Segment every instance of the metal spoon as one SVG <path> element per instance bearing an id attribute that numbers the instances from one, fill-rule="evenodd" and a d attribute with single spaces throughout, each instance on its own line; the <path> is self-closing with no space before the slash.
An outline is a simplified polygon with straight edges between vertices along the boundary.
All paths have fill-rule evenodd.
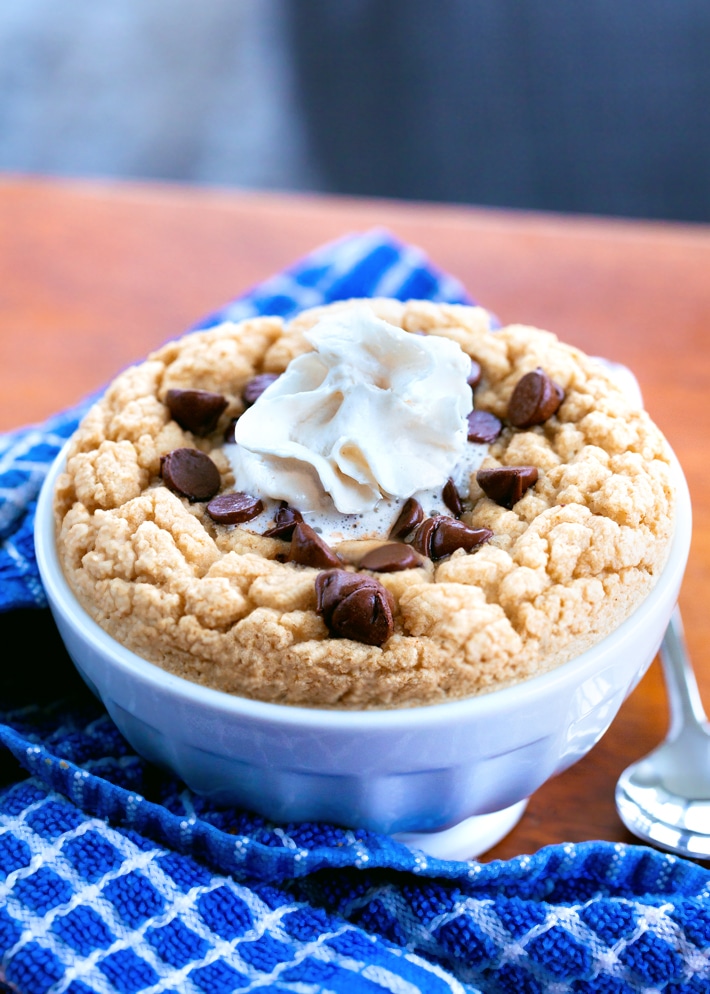
<path id="1" fill-rule="evenodd" d="M 652 752 L 626 769 L 618 780 L 615 797 L 618 812 L 627 829 L 643 840 L 679 855 L 710 860 L 710 726 L 701 701 L 696 680 L 687 651 L 679 609 L 675 607 L 660 650 L 670 709 L 670 725 L 666 740 Z"/>

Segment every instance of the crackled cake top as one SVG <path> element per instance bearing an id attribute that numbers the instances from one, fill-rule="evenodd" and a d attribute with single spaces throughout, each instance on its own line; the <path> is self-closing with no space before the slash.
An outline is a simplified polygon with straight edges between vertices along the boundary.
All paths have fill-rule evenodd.
<path id="1" fill-rule="evenodd" d="M 312 707 L 383 708 L 437 703 L 498 689 L 562 664 L 618 626 L 649 592 L 664 566 L 672 534 L 675 501 L 667 442 L 649 417 L 599 363 L 545 331 L 516 324 L 492 332 L 486 312 L 476 307 L 380 299 L 348 301 L 303 312 L 289 323 L 267 316 L 187 334 L 121 374 L 83 420 L 71 443 L 55 497 L 57 544 L 66 577 L 83 606 L 106 631 L 144 658 L 190 680 L 241 696 Z"/>

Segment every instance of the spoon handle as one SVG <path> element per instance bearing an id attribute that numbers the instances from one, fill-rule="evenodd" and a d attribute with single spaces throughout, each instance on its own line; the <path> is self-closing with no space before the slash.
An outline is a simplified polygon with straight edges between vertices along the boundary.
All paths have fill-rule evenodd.
<path id="1" fill-rule="evenodd" d="M 707 724 L 707 719 L 700 696 L 695 675 L 687 650 L 680 610 L 676 604 L 660 648 L 660 654 L 669 701 L 670 713 L 669 737 L 674 738 L 680 733 L 681 729 L 691 723 L 702 725 Z"/>

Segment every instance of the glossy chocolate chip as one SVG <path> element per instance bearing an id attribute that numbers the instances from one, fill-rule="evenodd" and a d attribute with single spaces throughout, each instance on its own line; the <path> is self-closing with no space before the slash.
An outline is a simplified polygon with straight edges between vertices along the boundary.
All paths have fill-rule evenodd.
<path id="1" fill-rule="evenodd" d="M 460 496 L 452 479 L 450 477 L 443 489 L 442 496 L 444 502 L 455 517 L 459 518 L 463 510 L 463 505 Z"/>
<path id="2" fill-rule="evenodd" d="M 501 506 L 511 508 L 538 479 L 538 471 L 536 467 L 527 465 L 520 466 L 504 466 L 478 470 L 477 482 L 487 496 Z"/>
<path id="3" fill-rule="evenodd" d="M 459 549 L 469 552 L 478 546 L 488 541 L 493 535 L 492 531 L 486 528 L 472 529 L 460 521 L 442 515 L 428 518 L 418 527 L 411 541 L 414 548 L 434 561 L 444 558 Z"/>
<path id="4" fill-rule="evenodd" d="M 341 560 L 309 525 L 302 521 L 298 521 L 293 530 L 288 561 L 321 569 L 326 569 L 341 565 Z"/>
<path id="5" fill-rule="evenodd" d="M 502 425 L 500 419 L 490 412 L 476 409 L 470 412 L 467 417 L 468 425 L 468 432 L 467 437 L 468 441 L 476 443 L 484 443 L 489 444 L 495 441 L 501 433 Z"/>
<path id="6" fill-rule="evenodd" d="M 220 490 L 221 478 L 215 463 L 204 453 L 196 449 L 180 448 L 174 450 L 162 457 L 160 471 L 163 481 L 174 492 L 186 497 L 192 502 L 210 500 Z"/>
<path id="7" fill-rule="evenodd" d="M 382 646 L 394 631 L 392 595 L 373 577 L 367 577 L 336 569 L 320 574 L 316 580 L 317 611 L 322 617 L 332 637 L 347 638 L 364 644 Z"/>
<path id="8" fill-rule="evenodd" d="M 232 418 L 226 427 L 223 434 L 223 440 L 225 444 L 235 444 L 235 430 L 238 418 Z"/>
<path id="9" fill-rule="evenodd" d="M 250 520 L 260 514 L 263 509 L 263 504 L 260 499 L 241 492 L 231 492 L 218 495 L 209 502 L 206 509 L 211 518 L 219 524 L 237 524 Z"/>
<path id="10" fill-rule="evenodd" d="M 244 387 L 242 393 L 242 399 L 247 407 L 253 405 L 265 390 L 269 386 L 279 378 L 279 374 L 264 373 L 256 376 L 249 380 Z"/>
<path id="11" fill-rule="evenodd" d="M 287 540 L 291 539 L 295 527 L 298 522 L 302 521 L 302 517 L 299 511 L 289 506 L 286 502 L 282 502 L 274 517 L 274 525 L 263 534 L 268 537 L 275 537 Z"/>
<path id="12" fill-rule="evenodd" d="M 415 568 L 421 565 L 421 557 L 408 545 L 401 543 L 387 543 L 368 552 L 359 562 L 359 568 L 383 573 L 392 572 Z"/>
<path id="13" fill-rule="evenodd" d="M 558 410 L 564 398 L 564 391 L 540 367 L 526 374 L 518 381 L 510 398 L 507 415 L 510 422 L 514 427 L 525 428 L 544 423 Z"/>
<path id="14" fill-rule="evenodd" d="M 470 359 L 471 364 L 470 371 L 467 381 L 468 385 L 473 389 L 479 384 L 482 374 L 482 370 L 480 365 L 475 359 Z"/>
<path id="15" fill-rule="evenodd" d="M 331 623 L 331 634 L 369 645 L 382 646 L 392 634 L 394 629 L 392 612 L 386 599 L 381 592 L 369 587 L 364 587 L 354 591 L 338 604 L 333 613 Z"/>
<path id="16" fill-rule="evenodd" d="M 424 513 L 422 508 L 417 500 L 413 498 L 409 498 L 403 506 L 401 511 L 390 532 L 390 538 L 404 538 L 413 531 L 416 526 L 424 519 Z"/>
<path id="17" fill-rule="evenodd" d="M 469 552 L 488 541 L 493 536 L 493 532 L 486 528 L 472 529 L 460 521 L 443 517 L 439 521 L 431 536 L 431 545 L 430 558 L 435 561 L 446 557 L 459 549 Z"/>
<path id="18" fill-rule="evenodd" d="M 342 599 L 360 587 L 367 586 L 377 589 L 382 586 L 377 579 L 340 568 L 336 568 L 320 573 L 315 581 L 316 603 L 317 613 L 322 616 L 326 624 L 330 625 L 333 612 Z"/>
<path id="19" fill-rule="evenodd" d="M 416 530 L 409 541 L 414 547 L 419 552 L 424 556 L 431 558 L 431 540 L 439 517 L 443 517 L 443 515 L 438 515 L 432 518 L 426 518 L 418 525 Z"/>
<path id="20" fill-rule="evenodd" d="M 220 416 L 228 405 L 228 400 L 221 394 L 202 390 L 184 389 L 169 389 L 166 396 L 166 404 L 174 420 L 183 428 L 199 436 L 206 436 L 215 430 Z"/>

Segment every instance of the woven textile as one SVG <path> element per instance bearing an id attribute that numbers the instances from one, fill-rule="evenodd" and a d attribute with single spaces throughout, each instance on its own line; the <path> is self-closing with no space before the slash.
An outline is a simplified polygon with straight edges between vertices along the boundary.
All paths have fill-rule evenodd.
<path id="1" fill-rule="evenodd" d="M 383 836 L 321 824 L 272 824 L 246 811 L 214 807 L 134 755 L 102 708 L 81 685 L 50 622 L 33 555 L 32 524 L 36 496 L 48 466 L 88 406 L 89 401 L 43 424 L 0 437 L 0 606 L 4 632 L 25 632 L 25 652 L 17 658 L 5 644 L 0 723 L 0 985 L 22 994 L 178 992 L 213 994 L 260 990 L 315 994 L 319 992 L 490 992 L 494 994 L 590 992 L 687 994 L 710 990 L 710 871 L 645 847 L 596 842 L 555 846 L 505 862 L 457 862 L 432 859 Z M 466 301 L 464 288 L 431 265 L 422 254 L 376 229 L 327 245 L 199 324 L 269 312 L 287 315 L 303 307 L 352 296 L 380 295 Z M 33 654 L 29 630 L 40 648 Z"/>

